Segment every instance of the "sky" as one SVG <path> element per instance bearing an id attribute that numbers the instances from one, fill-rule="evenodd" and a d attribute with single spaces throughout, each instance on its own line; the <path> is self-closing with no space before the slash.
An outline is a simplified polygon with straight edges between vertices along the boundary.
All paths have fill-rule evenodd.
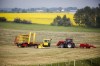
<path id="1" fill-rule="evenodd" d="M 84 8 L 86 6 L 95 7 L 99 6 L 97 5 L 100 4 L 100 0 L 0 0 L 0 8 L 36 8 L 45 7 L 49 8 L 56 7 L 61 7 L 65 8 L 66 7 L 71 7 Z"/>

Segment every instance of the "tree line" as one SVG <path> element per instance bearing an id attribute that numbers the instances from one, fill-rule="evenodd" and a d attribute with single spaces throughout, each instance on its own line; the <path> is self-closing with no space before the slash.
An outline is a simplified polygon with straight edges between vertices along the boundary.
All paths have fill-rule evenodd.
<path id="1" fill-rule="evenodd" d="M 95 8 L 91 8 L 88 6 L 84 7 L 86 8 L 78 9 L 74 16 L 74 19 L 77 24 L 79 24 L 79 26 L 83 26 L 92 27 L 96 27 L 100 28 L 100 3 L 99 6 Z"/>
<path id="2" fill-rule="evenodd" d="M 49 13 L 56 12 L 70 12 L 72 10 L 77 10 L 77 7 L 68 7 L 62 8 L 64 7 L 55 7 L 49 8 L 45 7 L 42 7 L 38 8 L 0 8 L 0 13 L 28 13 L 41 12 L 51 12 Z"/>

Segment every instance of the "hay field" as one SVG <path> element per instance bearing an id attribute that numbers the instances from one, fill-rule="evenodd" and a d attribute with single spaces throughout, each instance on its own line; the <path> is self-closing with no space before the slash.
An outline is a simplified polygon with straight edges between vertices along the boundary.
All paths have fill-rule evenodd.
<path id="1" fill-rule="evenodd" d="M 7 65 L 8 66 L 23 65 L 27 65 L 42 64 L 46 64 L 66 61 L 70 61 L 76 59 L 76 60 L 81 59 L 87 59 L 91 58 L 100 57 L 100 33 L 92 32 L 91 33 L 87 32 L 60 32 L 44 31 L 38 31 L 26 30 L 22 30 L 6 29 L 0 29 L 0 57 L 0 65 L 3 66 Z M 52 38 L 52 43 L 50 48 L 40 49 L 36 49 L 32 47 L 26 48 L 20 48 L 16 47 L 13 43 L 15 36 L 19 34 L 26 34 L 31 31 L 32 32 L 36 32 L 37 36 L 36 38 L 38 42 L 42 42 L 42 39 L 45 38 Z M 75 48 L 71 49 L 65 48 L 58 48 L 55 46 L 58 41 L 60 40 L 64 40 L 66 37 L 69 38 L 73 38 L 76 45 L 78 46 L 79 43 L 86 43 L 84 42 L 90 43 L 96 46 L 98 48 L 85 49 Z"/>
<path id="2" fill-rule="evenodd" d="M 73 25 L 77 25 L 76 24 L 73 19 L 74 14 L 72 13 L 0 13 L 0 17 L 3 17 L 7 18 L 8 21 L 13 21 L 15 17 L 16 18 L 19 18 L 23 20 L 23 19 L 31 21 L 32 23 L 43 24 L 48 24 L 52 23 L 54 18 L 58 16 L 56 15 L 63 17 L 63 15 L 65 15 L 69 18 L 70 18 L 71 21 Z"/>

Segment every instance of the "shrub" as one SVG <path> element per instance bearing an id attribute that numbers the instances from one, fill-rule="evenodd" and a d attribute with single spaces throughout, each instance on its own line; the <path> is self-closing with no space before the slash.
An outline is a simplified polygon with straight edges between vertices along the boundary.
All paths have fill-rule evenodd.
<path id="1" fill-rule="evenodd" d="M 22 20 L 19 18 L 15 18 L 14 21 L 15 23 L 19 23 L 28 24 L 32 24 L 31 21 L 25 20 L 26 19 Z"/>
<path id="2" fill-rule="evenodd" d="M 15 18 L 14 21 L 16 23 L 21 23 L 22 20 L 19 18 Z"/>
<path id="3" fill-rule="evenodd" d="M 71 26 L 71 24 L 70 19 L 66 17 L 66 16 L 65 14 L 62 18 L 59 16 L 56 17 L 51 24 L 51 25 L 56 26 Z"/>
<path id="4" fill-rule="evenodd" d="M 8 20 L 4 17 L 0 17 L 0 22 L 6 22 Z"/>
<path id="5" fill-rule="evenodd" d="M 26 24 L 32 24 L 31 21 L 26 20 L 22 20 L 21 23 Z"/>

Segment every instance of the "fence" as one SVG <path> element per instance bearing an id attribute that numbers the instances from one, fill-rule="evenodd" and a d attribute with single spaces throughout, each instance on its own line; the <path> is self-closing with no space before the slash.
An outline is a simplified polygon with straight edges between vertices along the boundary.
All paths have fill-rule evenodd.
<path id="1" fill-rule="evenodd" d="M 76 60 L 64 62 L 61 62 L 49 64 L 44 64 L 30 65 L 20 65 L 6 64 L 1 65 L 3 64 L 0 65 L 1 66 L 100 66 L 100 57 L 98 58 L 92 59 L 80 60 Z"/>
<path id="2" fill-rule="evenodd" d="M 55 63 L 43 65 L 38 64 L 40 65 L 33 65 L 36 66 L 100 66 L 100 58 L 95 58 L 97 59 L 93 59 L 81 60 L 77 60 L 79 61 L 75 60 L 66 62 Z"/>

